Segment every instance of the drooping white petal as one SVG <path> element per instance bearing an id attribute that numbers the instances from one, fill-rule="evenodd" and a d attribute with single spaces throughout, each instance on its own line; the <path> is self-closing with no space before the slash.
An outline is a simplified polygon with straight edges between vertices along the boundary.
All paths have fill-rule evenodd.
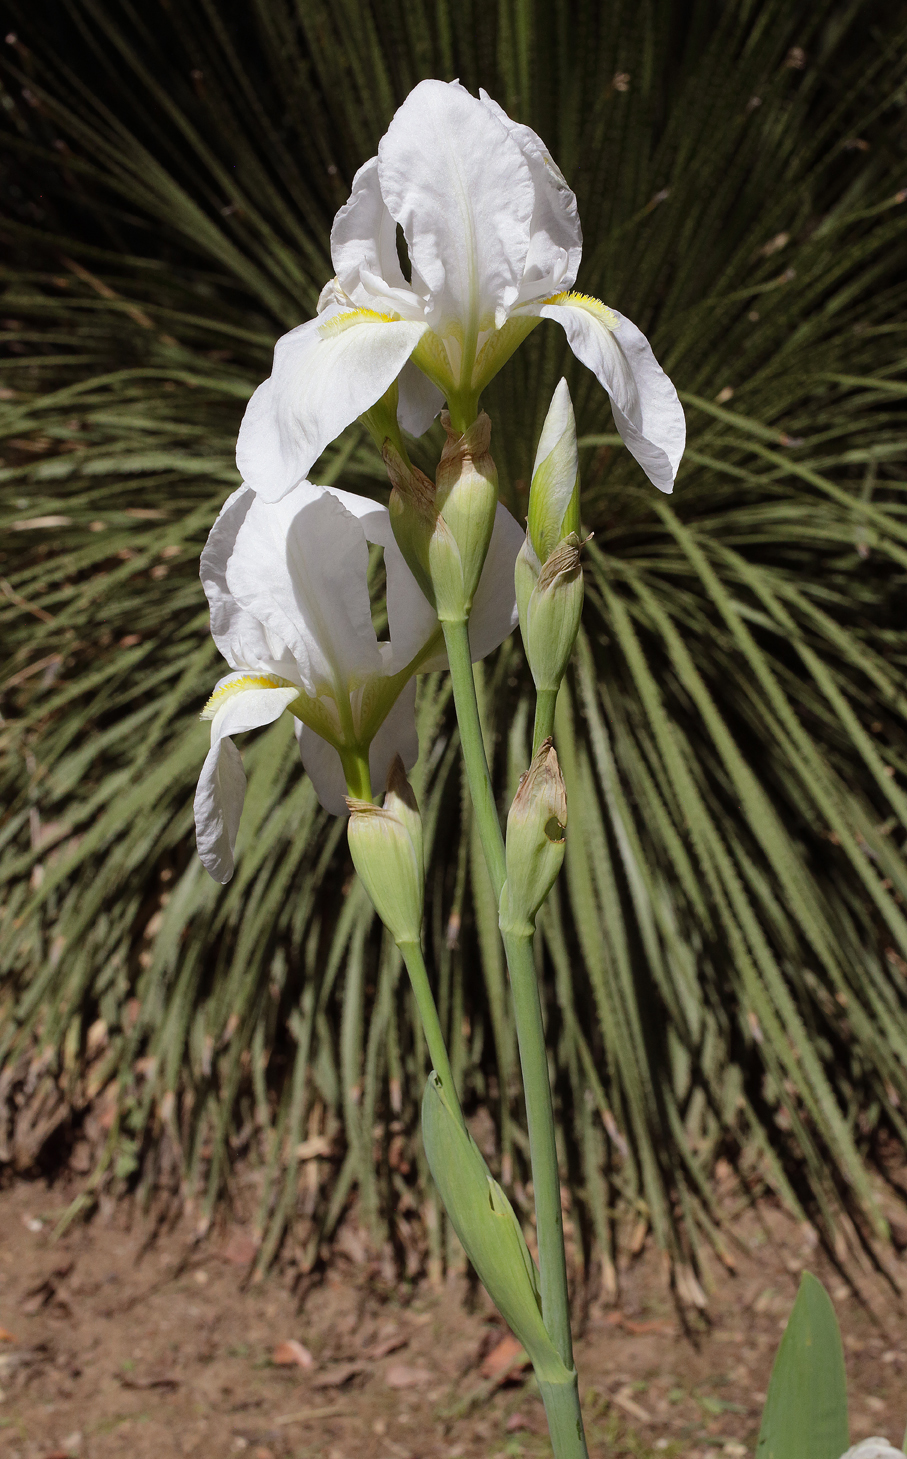
<path id="1" fill-rule="evenodd" d="M 426 318 L 437 334 L 460 334 L 502 322 L 518 296 L 528 249 L 535 194 L 528 164 L 506 127 L 479 101 L 458 84 L 425 79 L 410 94 L 395 115 L 378 148 L 380 192 L 392 216 L 403 228 L 412 265 L 414 289 L 424 285 L 427 291 Z"/>
<path id="2" fill-rule="evenodd" d="M 615 423 L 623 441 L 656 487 L 670 494 L 685 445 L 685 418 L 675 388 L 656 360 L 645 335 L 629 320 L 594 299 L 575 294 L 546 304 L 539 311 L 542 317 L 556 320 L 564 329 L 573 352 L 597 377 L 610 396 Z"/>
<path id="3" fill-rule="evenodd" d="M 514 570 L 517 556 L 525 539 L 525 532 L 505 507 L 498 503 L 493 531 L 469 620 L 469 636 L 472 661 L 476 662 L 486 657 L 515 629 L 519 621 L 514 584 Z M 446 652 L 441 651 L 421 667 L 420 672 L 434 672 L 448 667 Z"/>
<path id="4" fill-rule="evenodd" d="M 211 747 L 204 763 L 197 787 L 194 805 L 198 853 L 203 864 L 213 878 L 224 885 L 233 875 L 235 846 L 244 800 L 246 780 L 240 755 L 229 736 L 272 723 L 296 696 L 298 690 L 293 686 L 286 688 L 251 689 L 237 692 L 225 700 L 211 724 Z"/>
<path id="5" fill-rule="evenodd" d="M 297 678 L 296 662 L 290 650 L 278 634 L 268 632 L 262 623 L 238 603 L 227 586 L 227 565 L 234 550 L 237 534 L 256 496 L 250 488 L 242 486 L 228 498 L 211 529 L 200 559 L 200 576 L 210 607 L 212 636 L 220 652 L 233 668 L 266 671 L 293 680 Z"/>
<path id="6" fill-rule="evenodd" d="M 413 678 L 405 687 L 371 742 L 369 753 L 369 767 L 373 790 L 376 794 L 383 790 L 388 771 L 395 755 L 400 754 L 406 769 L 411 768 L 418 756 L 418 743 L 415 724 L 415 698 L 416 682 Z M 344 816 L 348 814 L 345 799 L 348 792 L 340 756 L 335 748 L 307 726 L 297 722 L 296 730 L 302 762 L 320 802 L 331 815 Z"/>
<path id="7" fill-rule="evenodd" d="M 382 396 L 399 374 L 425 330 L 423 322 L 389 321 L 373 313 L 347 311 L 335 304 L 316 317 L 283 336 L 276 344 L 271 377 L 256 389 L 247 406 L 238 437 L 236 459 L 243 478 L 266 501 L 278 501 L 304 478 L 327 445 Z"/>
<path id="8" fill-rule="evenodd" d="M 331 491 L 304 483 L 277 504 L 253 501 L 237 534 L 235 547 L 226 569 L 227 587 L 239 604 L 288 645 L 295 659 L 300 682 L 313 698 L 328 688 L 343 696 L 370 674 L 381 672 L 381 660 L 371 616 L 367 582 L 368 548 L 363 526 Z"/>
<path id="9" fill-rule="evenodd" d="M 535 200 L 530 225 L 530 240 L 518 302 L 523 303 L 571 288 L 577 274 L 582 254 L 582 234 L 575 196 L 538 135 L 528 126 L 514 122 L 484 90 L 480 90 L 480 100 L 506 128 L 519 147 L 528 165 L 535 191 Z"/>
<path id="10" fill-rule="evenodd" d="M 398 378 L 399 397 L 397 415 L 400 426 L 412 436 L 419 437 L 427 431 L 438 414 L 444 402 L 444 394 L 410 359 L 404 366 Z"/>
<path id="11" fill-rule="evenodd" d="M 226 884 L 233 875 L 235 846 L 244 800 L 246 780 L 240 755 L 232 740 L 220 740 L 209 749 L 199 778 L 194 801 L 194 811 L 198 854 L 206 870 L 220 884 Z"/>

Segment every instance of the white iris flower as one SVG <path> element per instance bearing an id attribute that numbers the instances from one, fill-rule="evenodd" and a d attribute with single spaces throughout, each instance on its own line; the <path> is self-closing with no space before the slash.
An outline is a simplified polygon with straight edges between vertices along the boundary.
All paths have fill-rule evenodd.
<path id="1" fill-rule="evenodd" d="M 459 84 L 426 79 L 417 86 L 395 114 L 377 152 L 355 175 L 351 197 L 335 218 L 330 244 L 336 276 L 321 293 L 318 316 L 281 337 L 275 349 L 273 371 L 249 401 L 238 440 L 237 460 L 244 479 L 267 500 L 278 500 L 304 477 L 326 446 L 397 383 L 399 424 L 413 436 L 424 433 L 446 398 L 455 426 L 463 431 L 475 417 L 480 392 L 541 318 L 560 323 L 576 356 L 591 369 L 610 396 L 615 423 L 625 443 L 656 487 L 670 493 L 685 443 L 685 419 L 675 390 L 638 327 L 596 299 L 572 292 L 583 244 L 576 199 L 539 137 L 527 126 L 516 124 L 483 91 L 477 100 Z M 397 253 L 398 225 L 405 240 L 409 278 Z"/>
<path id="2" fill-rule="evenodd" d="M 199 855 L 210 874 L 222 884 L 230 879 L 246 781 L 232 735 L 273 722 L 287 708 L 295 715 L 302 762 L 324 807 L 334 814 L 346 814 L 345 795 L 370 800 L 372 782 L 381 787 L 397 753 L 409 769 L 417 757 L 414 674 L 447 666 L 438 621 L 395 544 L 387 510 L 376 501 L 303 481 L 277 504 L 264 504 L 247 485 L 231 494 L 213 527 L 201 558 L 201 578 L 210 604 L 212 636 L 233 671 L 219 682 L 202 715 L 211 720 L 211 745 L 197 787 L 195 810 Z M 516 626 L 512 569 L 524 535 L 512 516 L 500 505 L 469 625 L 473 659 L 489 654 Z M 384 547 L 389 641 L 379 642 L 372 620 L 368 586 L 369 541 Z"/>

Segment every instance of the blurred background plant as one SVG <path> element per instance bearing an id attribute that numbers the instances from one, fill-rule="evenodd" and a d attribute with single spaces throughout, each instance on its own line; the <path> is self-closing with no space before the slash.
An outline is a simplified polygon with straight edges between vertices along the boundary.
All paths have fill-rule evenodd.
<path id="1" fill-rule="evenodd" d="M 353 877 L 340 824 L 320 813 L 284 723 L 244 741 L 249 790 L 233 883 L 217 888 L 195 857 L 190 804 L 208 733 L 197 717 L 217 668 L 196 562 L 210 522 L 237 480 L 232 449 L 246 398 L 267 373 L 275 336 L 311 315 L 329 267 L 330 221 L 403 97 L 422 76 L 458 77 L 537 129 L 577 193 L 586 242 L 578 287 L 616 306 L 646 331 L 688 409 L 689 445 L 674 498 L 659 498 L 621 447 L 604 396 L 552 328 L 538 329 L 486 395 L 504 498 L 521 518 L 537 436 L 556 379 L 568 376 L 582 438 L 584 528 L 592 530 L 581 650 L 558 709 L 558 744 L 571 802 L 567 865 L 538 937 L 575 1262 L 614 1292 L 618 1251 L 640 1250 L 649 1230 L 669 1254 L 678 1296 L 697 1304 L 703 1241 L 733 1262 L 712 1175 L 736 1166 L 744 1201 L 768 1190 L 845 1252 L 886 1236 L 878 1175 L 894 1184 L 907 1132 L 907 960 L 904 366 L 907 281 L 907 10 L 902 3 L 599 1 L 259 0 L 251 3 L 12 0 L 3 58 L 2 477 L 0 583 L 4 646 L 0 848 L 0 1161 L 21 1171 L 68 1162 L 84 1175 L 83 1207 L 107 1187 L 192 1200 L 204 1227 L 241 1161 L 255 1195 L 262 1266 L 278 1253 L 305 1274 L 325 1258 L 348 1210 L 389 1274 L 441 1271 L 451 1242 L 415 1135 L 426 1061 L 401 965 Z M 459 781 L 447 684 L 440 676 L 423 684 L 417 773 L 430 865 L 428 944 L 454 1064 L 479 1139 L 524 1215 L 529 1161 L 494 904 Z M 529 753 L 532 695 L 519 644 L 511 640 L 485 670 L 482 704 L 503 806 Z M 387 483 L 366 432 L 352 428 L 312 475 L 378 495 Z"/>

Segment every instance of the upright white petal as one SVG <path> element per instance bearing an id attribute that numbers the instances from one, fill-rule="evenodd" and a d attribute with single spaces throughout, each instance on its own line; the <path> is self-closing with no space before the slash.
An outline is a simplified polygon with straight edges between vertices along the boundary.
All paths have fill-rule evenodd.
<path id="1" fill-rule="evenodd" d="M 373 157 L 361 167 L 355 175 L 349 200 L 336 214 L 331 232 L 331 254 L 339 286 L 357 306 L 383 312 L 401 313 L 404 318 L 423 318 L 423 302 L 408 283 L 401 269 L 397 251 L 397 224 L 382 196 L 378 173 L 378 157 Z"/>
<path id="2" fill-rule="evenodd" d="M 304 479 L 325 448 L 350 424 L 377 401 L 393 383 L 426 329 L 419 321 L 388 321 L 374 314 L 344 311 L 341 305 L 333 305 L 316 317 L 286 334 L 276 343 L 271 377 L 256 389 L 246 408 L 237 443 L 236 462 L 245 482 L 267 501 L 278 501 Z"/>
<path id="3" fill-rule="evenodd" d="M 228 588 L 238 603 L 292 650 L 302 685 L 313 698 L 329 688 L 342 695 L 372 673 L 381 673 L 381 660 L 371 616 L 367 582 L 368 548 L 363 526 L 331 491 L 304 483 L 276 505 L 253 501 L 237 534 L 235 547 L 225 570 Z"/>
<path id="4" fill-rule="evenodd" d="M 562 324 L 574 354 L 593 372 L 611 397 L 612 411 L 618 432 L 655 487 L 670 494 L 685 445 L 685 417 L 674 386 L 656 360 L 646 337 L 631 321 L 597 301 L 577 294 L 543 305 L 539 314 Z"/>
<path id="5" fill-rule="evenodd" d="M 392 216 L 403 227 L 413 271 L 413 288 L 427 290 L 426 317 L 432 329 L 442 335 L 458 335 L 503 321 L 519 294 L 529 242 L 535 194 L 527 161 L 506 127 L 459 84 L 426 79 L 416 87 L 396 113 L 378 148 L 380 192 Z"/>
<path id="6" fill-rule="evenodd" d="M 578 271 L 582 253 L 582 234 L 575 195 L 541 139 L 530 127 L 514 122 L 484 90 L 480 90 L 480 100 L 506 128 L 521 150 L 529 168 L 535 191 L 535 200 L 530 225 L 530 240 L 518 302 L 523 303 L 571 288 Z"/>
<path id="7" fill-rule="evenodd" d="M 211 723 L 211 745 L 198 782 L 194 805 L 198 852 L 203 864 L 213 878 L 223 885 L 233 876 L 235 844 L 244 801 L 246 780 L 240 755 L 229 736 L 272 723 L 297 695 L 296 687 L 241 690 L 227 698 Z"/>
<path id="8" fill-rule="evenodd" d="M 415 723 L 415 702 L 416 682 L 413 678 L 405 687 L 372 741 L 369 751 L 369 768 L 374 794 L 383 790 L 389 768 L 396 754 L 400 754 L 405 767 L 409 770 L 418 757 L 418 742 Z M 297 722 L 296 730 L 302 762 L 320 802 L 331 815 L 344 816 L 348 814 L 345 798 L 348 792 L 341 760 L 337 750 L 307 726 Z"/>

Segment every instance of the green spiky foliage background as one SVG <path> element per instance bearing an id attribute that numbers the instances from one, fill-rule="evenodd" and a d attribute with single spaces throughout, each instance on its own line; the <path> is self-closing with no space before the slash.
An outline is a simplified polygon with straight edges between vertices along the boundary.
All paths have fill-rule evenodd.
<path id="1" fill-rule="evenodd" d="M 589 547 L 585 628 L 557 721 L 571 813 L 567 866 L 537 939 L 577 1260 L 611 1265 L 621 1231 L 637 1246 L 648 1225 L 672 1256 L 681 1293 L 692 1297 L 702 1237 L 721 1245 L 710 1178 L 719 1155 L 828 1231 L 846 1208 L 864 1235 L 884 1231 L 869 1186 L 907 1134 L 907 864 L 905 860 L 905 387 L 907 10 L 874 3 L 460 0 L 256 0 L 251 4 L 50 0 L 18 8 L 4 49 L 3 498 L 2 945 L 0 1158 L 28 1167 L 93 1118 L 102 1138 L 86 1193 L 109 1181 L 180 1190 L 209 1217 L 238 1157 L 255 1172 L 262 1263 L 279 1249 L 310 1270 L 353 1200 L 359 1222 L 412 1273 L 443 1261 L 447 1241 L 414 1134 L 426 1062 L 401 968 L 352 878 L 341 826 L 320 813 L 283 722 L 244 742 L 249 788 L 234 882 L 217 888 L 194 857 L 190 804 L 208 733 L 196 716 L 219 670 L 196 569 L 206 530 L 236 479 L 232 448 L 246 398 L 268 369 L 275 336 L 309 316 L 327 276 L 330 220 L 406 92 L 428 74 L 482 86 L 543 136 L 577 193 L 586 241 L 578 287 L 615 305 L 646 330 L 688 408 L 689 446 L 674 498 L 660 498 L 619 444 L 604 395 L 549 325 L 536 332 L 487 393 L 504 496 L 520 515 L 538 429 L 560 372 L 571 384 L 580 425 Z M 463 795 L 448 690 L 441 677 L 423 683 L 418 784 L 432 857 L 427 942 L 457 1072 L 488 1149 L 524 1212 L 527 1160 L 514 1040 L 492 902 Z M 485 666 L 481 695 L 503 808 L 528 755 L 531 699 L 518 640 Z M 368 437 L 351 428 L 312 475 L 374 494 L 386 488 Z"/>

